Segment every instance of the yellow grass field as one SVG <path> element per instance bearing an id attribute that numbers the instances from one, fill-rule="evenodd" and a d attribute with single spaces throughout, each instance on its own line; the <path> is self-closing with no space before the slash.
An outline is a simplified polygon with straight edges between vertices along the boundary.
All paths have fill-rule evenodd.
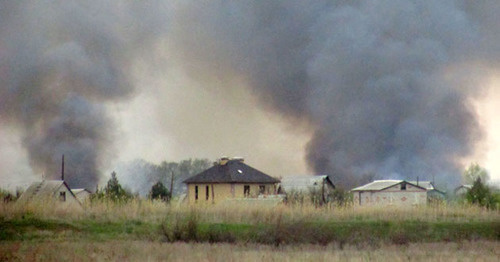
<path id="1" fill-rule="evenodd" d="M 469 206 L 445 204 L 432 206 L 401 209 L 391 208 L 316 207 L 312 205 L 294 206 L 281 205 L 274 206 L 240 205 L 190 206 L 175 201 L 169 204 L 161 202 L 136 199 L 122 204 L 103 201 L 85 203 L 83 207 L 66 208 L 46 202 L 17 205 L 13 203 L 0 203 L 0 261 L 219 261 L 410 261 L 497 261 L 500 256 L 500 212 Z M 279 231 L 279 223 L 298 223 L 298 225 L 333 224 L 337 227 L 357 225 L 367 225 L 377 232 L 377 226 L 387 226 L 393 230 L 405 230 L 405 223 L 409 221 L 413 224 L 429 224 L 438 229 L 441 224 L 464 227 L 467 238 L 456 237 L 448 239 L 443 232 L 437 232 L 439 241 L 416 238 L 390 240 L 369 236 L 367 240 L 343 243 L 336 240 L 319 244 L 297 241 L 290 243 L 286 238 L 276 245 L 237 240 L 230 243 L 224 241 L 211 243 L 205 240 L 167 241 L 162 232 L 164 223 L 190 221 L 194 214 L 199 229 L 203 226 L 224 225 L 235 226 L 236 234 L 242 225 L 253 229 L 263 225 Z M 475 227 L 482 230 L 483 234 L 474 234 Z M 467 230 L 469 225 L 480 225 Z M 363 233 L 362 227 L 355 232 Z M 368 236 L 360 233 L 359 238 Z M 434 232 L 425 233 L 432 236 Z"/>

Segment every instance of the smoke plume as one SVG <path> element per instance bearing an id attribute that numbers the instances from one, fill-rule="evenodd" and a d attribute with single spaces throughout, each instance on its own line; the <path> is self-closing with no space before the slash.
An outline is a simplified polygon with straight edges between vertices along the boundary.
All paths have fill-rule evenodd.
<path id="1" fill-rule="evenodd" d="M 60 179 L 61 167 L 61 156 L 65 154 L 66 166 L 65 177 L 70 186 L 93 188 L 98 180 L 102 166 L 114 155 L 113 140 L 113 122 L 105 110 L 105 102 L 124 100 L 135 92 L 129 73 L 130 61 L 148 45 L 148 40 L 155 36 L 152 31 L 146 29 L 160 28 L 160 23 L 149 21 L 142 13 L 147 6 L 147 12 L 161 9 L 159 4 L 154 9 L 144 4 L 127 5 L 102 1 L 0 1 L 0 124 L 17 125 L 21 133 L 23 146 L 27 149 L 30 163 L 35 172 L 44 173 L 47 178 Z"/>
<path id="2" fill-rule="evenodd" d="M 484 72 L 476 68 L 498 65 L 498 36 L 491 36 L 496 32 L 498 19 L 491 10 L 498 10 L 499 4 L 490 2 L 482 4 L 465 1 L 381 1 L 317 1 L 313 4 L 300 1 L 289 1 L 225 3 L 221 1 L 186 4 L 175 13 L 173 39 L 178 60 L 192 75 L 203 81 L 215 76 L 218 80 L 238 76 L 245 80 L 266 108 L 276 111 L 294 120 L 306 121 L 315 130 L 306 150 L 308 164 L 314 171 L 333 175 L 339 184 L 351 185 L 373 177 L 387 178 L 430 179 L 435 176 L 437 181 L 456 181 L 461 171 L 460 160 L 470 155 L 483 135 L 470 100 L 481 93 L 480 79 Z"/>
<path id="3" fill-rule="evenodd" d="M 66 156 L 67 180 L 72 187 L 93 187 L 100 177 L 103 166 L 114 157 L 115 123 L 106 106 L 115 102 L 126 101 L 142 91 L 143 87 L 137 86 L 132 73 L 138 60 L 160 75 L 171 68 L 182 71 L 193 81 L 201 82 L 210 92 L 248 87 L 260 106 L 283 117 L 290 122 L 314 130 L 306 149 L 306 162 L 314 172 L 333 175 L 338 184 L 352 185 L 371 177 L 396 178 L 449 180 L 461 173 L 460 160 L 472 154 L 483 134 L 470 100 L 482 95 L 481 81 L 490 68 L 499 68 L 499 18 L 500 4 L 496 1 L 471 1 L 455 0 L 433 1 L 398 0 L 358 1 L 204 1 L 158 1 L 0 1 L 0 124 L 17 127 L 33 169 L 51 178 L 59 177 L 61 154 Z"/>

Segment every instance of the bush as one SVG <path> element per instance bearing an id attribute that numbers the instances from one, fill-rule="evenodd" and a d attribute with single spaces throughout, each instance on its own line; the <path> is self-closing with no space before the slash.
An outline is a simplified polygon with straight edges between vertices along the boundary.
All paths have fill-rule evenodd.
<path id="1" fill-rule="evenodd" d="M 170 201 L 171 195 L 169 191 L 161 182 L 158 182 L 154 185 L 153 185 L 149 194 L 149 198 L 152 199 L 158 199 L 166 202 Z"/>
<path id="2" fill-rule="evenodd" d="M 332 203 L 336 206 L 343 207 L 351 206 L 353 202 L 352 192 L 351 194 L 350 192 L 337 187 L 336 189 L 332 191 L 329 195 L 329 198 Z"/>
<path id="3" fill-rule="evenodd" d="M 113 202 L 126 202 L 132 199 L 134 196 L 129 192 L 122 187 L 117 178 L 115 172 L 112 172 L 111 177 L 108 181 L 106 187 L 102 190 L 97 190 L 95 194 L 93 194 L 91 200 L 109 200 Z"/>

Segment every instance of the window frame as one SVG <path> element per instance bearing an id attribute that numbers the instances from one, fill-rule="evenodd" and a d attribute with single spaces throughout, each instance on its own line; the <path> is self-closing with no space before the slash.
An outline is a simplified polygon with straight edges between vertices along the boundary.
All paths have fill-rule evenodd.
<path id="1" fill-rule="evenodd" d="M 198 200 L 199 194 L 198 196 L 199 190 L 198 185 L 195 185 L 195 200 Z"/>
<path id="2" fill-rule="evenodd" d="M 250 185 L 244 185 L 244 197 L 249 197 L 250 195 Z"/>
<path id="3" fill-rule="evenodd" d="M 60 193 L 59 195 L 59 199 L 61 202 L 65 202 L 66 200 L 66 193 L 67 192 L 63 191 L 58 192 Z"/>

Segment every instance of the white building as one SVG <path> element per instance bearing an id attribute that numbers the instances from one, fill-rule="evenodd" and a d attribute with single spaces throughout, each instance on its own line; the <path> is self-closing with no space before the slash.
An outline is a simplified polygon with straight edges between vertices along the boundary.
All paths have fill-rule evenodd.
<path id="1" fill-rule="evenodd" d="M 322 196 L 322 201 L 327 203 L 329 194 L 335 189 L 335 187 L 331 179 L 326 175 L 302 175 L 300 176 L 291 176 L 283 177 L 279 185 L 278 193 L 283 194 L 292 193 L 300 193 L 305 194 L 316 193 L 320 193 Z"/>
<path id="2" fill-rule="evenodd" d="M 428 189 L 425 183 L 417 185 L 416 183 L 410 182 L 403 180 L 376 180 L 368 184 L 352 189 L 354 204 L 360 206 L 405 206 L 426 205 L 427 201 L 427 195 Z"/>
<path id="3" fill-rule="evenodd" d="M 60 204 L 64 206 L 81 206 L 81 204 L 65 182 L 61 180 L 44 180 L 40 182 L 35 182 L 30 185 L 17 201 L 17 203 L 23 204 L 33 202 L 39 202 L 44 203 L 49 202 L 56 203 Z"/>
<path id="4" fill-rule="evenodd" d="M 80 203 L 84 203 L 90 197 L 91 193 L 89 190 L 82 188 L 80 189 L 71 189 L 71 191 L 79 201 Z"/>

